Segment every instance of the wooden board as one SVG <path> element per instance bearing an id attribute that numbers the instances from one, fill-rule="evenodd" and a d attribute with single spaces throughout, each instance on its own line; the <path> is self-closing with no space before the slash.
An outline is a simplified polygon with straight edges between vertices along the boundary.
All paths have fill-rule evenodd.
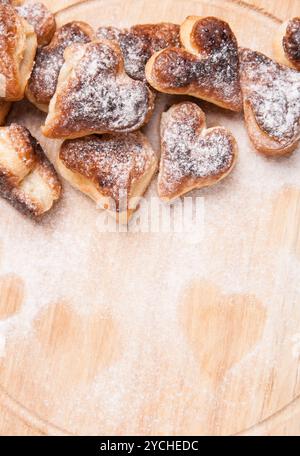
<path id="1" fill-rule="evenodd" d="M 267 160 L 257 155 L 248 140 L 241 115 L 231 114 L 201 101 L 210 125 L 224 124 L 236 135 L 240 149 L 239 163 L 232 176 L 216 188 L 191 194 L 205 198 L 204 238 L 192 243 L 185 235 L 165 233 L 103 233 L 99 228 L 99 213 L 90 201 L 66 185 L 62 203 L 42 225 L 35 225 L 18 214 L 4 202 L 0 201 L 0 404 L 0 433 L 5 434 L 105 434 L 109 435 L 144 434 L 149 435 L 174 434 L 300 433 L 300 429 L 291 424 L 299 414 L 300 296 L 299 282 L 300 264 L 299 218 L 300 214 L 299 152 L 284 160 Z M 180 22 L 188 15 L 216 15 L 229 21 L 241 44 L 272 55 L 271 38 L 281 19 L 288 17 L 288 8 L 295 14 L 296 1 L 278 1 L 270 15 L 261 9 L 264 3 L 257 0 L 255 9 L 241 1 L 212 0 L 154 0 L 66 1 L 48 2 L 56 13 L 59 25 L 74 19 L 85 20 L 95 27 L 104 24 L 123 26 L 138 23 L 166 21 Z M 10 119 L 24 122 L 38 137 L 53 161 L 60 143 L 45 140 L 38 131 L 44 117 L 25 102 L 15 106 Z M 153 122 L 145 131 L 158 150 L 157 129 L 159 113 L 174 100 L 161 97 Z M 155 182 L 147 194 L 148 199 L 155 194 Z"/>

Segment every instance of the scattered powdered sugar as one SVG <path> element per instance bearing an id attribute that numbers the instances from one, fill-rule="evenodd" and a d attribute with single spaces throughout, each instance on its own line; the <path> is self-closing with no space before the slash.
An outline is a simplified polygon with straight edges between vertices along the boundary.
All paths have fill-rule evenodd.
<path id="1" fill-rule="evenodd" d="M 160 86 L 167 91 L 171 89 L 185 89 L 187 93 L 201 93 L 205 96 L 228 105 L 229 109 L 240 111 L 242 102 L 239 79 L 239 67 L 238 48 L 236 40 L 231 30 L 225 23 L 214 18 L 207 18 L 199 21 L 194 26 L 194 35 L 191 39 L 191 45 L 199 50 L 199 58 L 196 51 L 192 54 L 184 49 L 169 48 L 164 51 L 156 58 L 153 66 L 154 80 L 156 85 Z"/>
<path id="2" fill-rule="evenodd" d="M 37 35 L 38 44 L 45 45 L 43 44 L 48 44 L 55 30 L 55 20 L 53 14 L 43 3 L 32 1 L 16 7 L 17 13 L 26 20 L 32 25 Z"/>
<path id="3" fill-rule="evenodd" d="M 6 340 L 6 356 L 2 361 L 2 371 L 6 372 L 7 367 L 16 355 L 13 349 L 16 339 L 22 348 L 22 356 L 27 357 L 29 367 L 23 379 L 23 396 L 16 398 L 30 408 L 30 387 L 36 387 L 36 402 L 41 408 L 40 416 L 47 416 L 51 422 L 77 433 L 139 433 L 162 429 L 171 433 L 182 429 L 172 427 L 174 410 L 170 405 L 170 397 L 175 398 L 187 427 L 192 430 L 196 415 L 203 425 L 217 398 L 209 380 L 200 367 L 183 332 L 181 311 L 189 311 L 183 291 L 195 280 L 204 280 L 219 288 L 222 294 L 254 294 L 266 309 L 269 319 L 263 338 L 253 351 L 244 358 L 241 370 L 237 363 L 224 379 L 222 391 L 231 397 L 230 411 L 245 411 L 255 390 L 255 385 L 246 383 L 254 369 L 265 371 L 267 359 L 271 369 L 279 363 L 283 355 L 288 359 L 289 353 L 274 344 L 274 340 L 280 340 L 284 315 L 293 313 L 294 319 L 285 323 L 285 332 L 294 334 L 299 321 L 295 314 L 299 292 L 300 258 L 282 245 L 274 245 L 270 239 L 274 218 L 274 205 L 285 188 L 299 189 L 300 149 L 290 157 L 278 160 L 267 159 L 255 153 L 248 139 L 241 114 L 231 114 L 209 104 L 200 103 L 207 115 L 208 127 L 221 125 L 232 131 L 239 145 L 240 157 L 232 174 L 215 187 L 192 192 L 188 196 L 205 198 L 204 239 L 199 244 L 189 244 L 186 233 L 104 233 L 98 230 L 97 223 L 99 212 L 89 199 L 66 184 L 62 201 L 41 225 L 34 224 L 1 200 L 1 251 L 0 274 L 14 273 L 24 280 L 26 293 L 19 313 L 0 324 L 0 333 Z M 41 320 L 42 328 L 53 324 L 43 316 L 46 310 L 66 301 L 72 314 L 78 314 L 83 321 L 90 315 L 109 315 L 116 323 L 121 339 L 118 357 L 87 382 L 79 383 L 75 376 L 70 387 L 67 377 L 59 388 L 69 350 L 53 347 L 57 354 L 54 373 L 50 358 L 40 351 L 41 335 L 34 330 L 37 321 Z M 60 143 L 45 140 L 39 132 L 43 116 L 24 102 L 12 114 L 14 121 L 19 118 L 29 125 L 53 161 Z M 146 131 L 151 143 L 158 144 L 158 120 L 161 112 L 179 98 L 158 96 L 157 110 Z M 230 379 L 242 387 L 246 404 L 240 404 L 239 395 L 233 400 Z M 286 218 L 276 219 L 276 223 L 294 223 L 292 206 Z M 155 179 L 145 200 L 157 195 Z M 21 375 L 22 360 L 12 368 L 16 375 Z M 10 392 L 10 385 L 1 378 L 1 383 Z M 86 354 L 94 363 L 92 348 Z M 41 353 L 45 370 L 39 369 Z M 75 362 L 83 362 L 79 354 Z M 288 289 L 291 300 L 285 299 Z"/>
<path id="4" fill-rule="evenodd" d="M 152 95 L 145 83 L 130 79 L 124 74 L 118 74 L 120 62 L 114 45 L 103 43 L 92 43 L 84 49 L 84 54 L 74 69 L 74 73 L 69 79 L 66 87 L 58 98 L 57 109 L 61 109 L 59 117 L 59 128 L 68 133 L 79 131 L 126 131 L 135 130 L 140 126 L 144 124 L 152 106 Z"/>
<path id="5" fill-rule="evenodd" d="M 23 217 L 4 201 L 0 201 L 1 214 L 0 275 L 14 273 L 25 281 L 25 294 L 20 311 L 0 324 L 0 335 L 3 358 L 1 362 L 1 384 L 17 401 L 47 420 L 72 432 L 82 434 L 108 435 L 157 433 L 180 434 L 193 430 L 196 434 L 214 432 L 236 415 L 241 423 L 249 414 L 249 404 L 261 405 L 260 410 L 266 411 L 265 393 L 271 379 L 273 395 L 282 390 L 281 366 L 290 361 L 296 365 L 284 336 L 299 332 L 299 287 L 300 259 L 294 238 L 287 246 L 284 238 L 274 242 L 272 230 L 282 232 L 298 224 L 296 207 L 291 203 L 282 217 L 275 217 L 277 204 L 286 190 L 299 195 L 300 148 L 292 156 L 274 160 L 265 158 L 255 152 L 248 138 L 242 117 L 201 102 L 201 106 L 208 115 L 208 127 L 221 125 L 231 130 L 238 142 L 240 156 L 232 175 L 214 187 L 192 192 L 187 196 L 205 198 L 204 239 L 198 244 L 189 244 L 186 233 L 102 233 L 97 228 L 98 211 L 90 200 L 66 184 L 63 199 L 40 226 Z M 195 281 L 208 281 L 223 294 L 255 295 L 266 310 L 267 319 L 262 338 L 244 357 L 227 371 L 218 385 L 214 384 L 205 370 L 197 352 L 184 333 L 182 312 L 192 313 L 183 291 Z M 100 368 L 96 375 L 83 382 L 65 368 L 73 347 L 73 338 L 62 330 L 58 342 L 43 336 L 43 330 L 36 331 L 37 321 L 52 334 L 55 324 L 46 311 L 67 301 L 71 314 L 79 315 L 83 322 L 88 316 L 109 315 L 116 323 L 121 339 L 118 355 L 110 364 Z M 11 118 L 26 124 L 39 139 L 50 158 L 54 161 L 60 143 L 46 140 L 39 133 L 43 116 L 27 104 L 17 104 Z M 158 148 L 158 115 L 179 98 L 159 96 L 156 113 L 145 130 L 151 142 Z M 94 349 L 88 347 L 83 356 L 80 350 L 73 363 L 81 365 L 87 358 L 91 365 L 97 362 Z M 23 382 L 17 397 L 10 380 L 12 375 Z M 155 179 L 145 199 L 157 195 Z M 253 371 L 264 373 L 253 381 Z M 88 329 L 81 342 L 87 342 L 90 333 Z M 289 376 L 293 380 L 297 375 L 290 369 Z M 69 344 L 59 346 L 66 336 Z M 213 358 L 214 352 L 208 352 L 207 360 Z M 104 340 L 99 338 L 98 344 L 101 348 Z M 262 405 L 258 393 L 263 392 Z M 95 71 L 92 64 L 89 73 Z M 35 394 L 33 405 L 32 390 Z"/>
<path id="6" fill-rule="evenodd" d="M 146 138 L 140 132 L 136 132 L 125 135 L 113 135 L 93 136 L 72 140 L 65 143 L 60 153 L 60 157 L 68 168 L 90 179 L 101 188 L 101 192 L 111 196 L 114 200 L 118 202 L 121 195 L 125 190 L 130 196 L 132 182 L 138 180 L 146 171 L 148 167 L 152 162 L 155 156 Z"/>
<path id="7" fill-rule="evenodd" d="M 206 178 L 213 176 L 220 175 L 228 170 L 232 164 L 234 157 L 232 138 L 226 130 L 218 128 L 206 133 L 200 130 L 200 126 L 202 122 L 201 117 L 195 104 L 188 103 L 186 104 L 180 104 L 171 108 L 169 112 L 165 114 L 162 137 L 162 156 L 164 172 L 162 178 L 166 187 L 170 190 L 176 187 L 186 178 Z"/>
<path id="8" fill-rule="evenodd" d="M 53 38 L 51 43 L 47 46 L 39 48 L 37 51 L 34 68 L 29 83 L 29 89 L 38 103 L 49 103 L 55 92 L 58 78 L 60 70 L 64 62 L 64 52 L 67 47 L 76 43 L 86 43 L 90 41 L 90 36 L 77 22 L 71 22 L 58 29 Z"/>
<path id="9" fill-rule="evenodd" d="M 145 81 L 145 66 L 152 54 L 168 47 L 179 47 L 180 43 L 179 36 L 179 26 L 174 24 L 164 23 L 156 24 L 140 25 L 134 26 L 129 29 L 119 29 L 112 27 L 100 27 L 97 32 L 97 36 L 101 39 L 107 39 L 117 41 L 121 48 L 124 59 L 125 69 L 128 75 L 134 79 Z"/>
<path id="10" fill-rule="evenodd" d="M 245 95 L 245 99 L 251 103 L 258 125 L 273 138 L 283 144 L 288 144 L 300 137 L 300 73 L 296 71 L 280 65 L 270 59 L 262 54 L 250 50 L 244 49 L 240 51 L 241 59 L 241 67 L 242 87 Z"/>

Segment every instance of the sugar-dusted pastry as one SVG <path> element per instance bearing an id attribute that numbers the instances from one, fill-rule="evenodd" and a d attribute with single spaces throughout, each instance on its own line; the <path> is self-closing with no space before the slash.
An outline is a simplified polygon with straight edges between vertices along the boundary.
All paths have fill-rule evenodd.
<path id="1" fill-rule="evenodd" d="M 38 49 L 33 70 L 26 91 L 26 95 L 29 100 L 41 110 L 47 112 L 49 103 L 55 92 L 59 74 L 64 62 L 64 52 L 67 47 L 75 43 L 88 43 L 93 39 L 94 33 L 90 26 L 83 22 L 76 22 L 75 21 L 66 24 L 59 28 L 55 33 L 49 45 Z"/>
<path id="2" fill-rule="evenodd" d="M 179 26 L 171 23 L 160 23 L 158 24 L 146 24 L 133 26 L 128 29 L 120 29 L 112 27 L 100 27 L 97 32 L 98 39 L 116 40 L 122 51 L 124 61 L 125 69 L 128 75 L 134 79 L 144 81 L 146 80 L 145 71 L 145 66 L 147 62 L 154 53 L 159 51 L 168 47 L 180 47 L 179 30 Z"/>
<path id="3" fill-rule="evenodd" d="M 37 2 L 32 2 L 28 3 L 22 4 L 16 8 L 19 15 L 25 19 L 28 23 L 32 25 L 34 29 L 37 36 L 37 41 L 39 46 L 48 44 L 52 38 L 56 29 L 56 24 L 54 15 L 43 3 Z"/>
<path id="4" fill-rule="evenodd" d="M 0 195 L 7 200 L 20 211 L 25 214 L 34 217 L 39 217 L 50 209 L 55 201 L 59 199 L 61 191 L 61 185 L 54 168 L 47 158 L 38 142 L 32 136 L 27 128 L 13 123 L 12 125 L 0 128 Z"/>
<path id="5" fill-rule="evenodd" d="M 244 100 L 244 105 L 245 119 L 249 135 L 251 140 L 258 151 L 267 155 L 283 155 L 291 152 L 296 148 L 300 138 L 300 73 L 285 66 L 278 64 L 263 54 L 244 48 L 240 50 L 240 60 L 241 84 Z"/>
<path id="6" fill-rule="evenodd" d="M 11 103 L 9 102 L 4 101 L 0 100 L 0 126 L 4 125 L 5 123 L 6 118 L 9 112 L 11 107 Z"/>
<path id="7" fill-rule="evenodd" d="M 137 207 L 140 198 L 145 192 L 151 180 L 157 169 L 157 157 L 146 137 L 140 132 L 126 134 L 106 135 L 99 136 L 93 135 L 82 138 L 65 141 L 61 148 L 58 159 L 58 169 L 61 174 L 70 184 L 84 193 L 94 200 L 99 208 L 108 210 L 111 215 L 115 216 L 119 223 L 127 223 Z"/>
<path id="8" fill-rule="evenodd" d="M 275 59 L 280 63 L 291 67 L 300 70 L 300 17 L 295 17 L 283 23 L 278 29 L 273 41 L 274 55 Z"/>
<path id="9" fill-rule="evenodd" d="M 25 0 L 0 0 L 0 4 L 3 4 L 17 6 L 21 5 L 24 1 Z"/>
<path id="10" fill-rule="evenodd" d="M 101 134 L 118 132 L 127 133 L 138 129 L 144 125 L 151 116 L 154 105 L 154 95 L 145 83 L 131 79 L 125 72 L 122 54 L 118 45 L 112 41 L 97 41 L 84 45 L 75 45 L 66 49 L 65 54 L 65 62 L 60 73 L 56 92 L 50 103 L 48 116 L 45 125 L 42 129 L 45 136 L 52 138 L 73 138 L 80 137 L 95 133 Z"/>
<path id="11" fill-rule="evenodd" d="M 208 101 L 224 108 L 240 112 L 242 108 L 242 102 L 239 79 L 239 70 L 238 47 L 236 37 L 227 23 L 215 17 L 202 17 L 189 16 L 180 28 L 180 37 L 183 48 L 169 48 L 156 53 L 151 57 L 146 66 L 146 77 L 150 85 L 160 92 L 175 94 L 185 94 Z"/>
<path id="12" fill-rule="evenodd" d="M 11 101 L 16 101 L 23 98 L 26 85 L 31 73 L 34 61 L 37 45 L 36 35 L 32 26 L 22 18 L 18 16 L 13 6 L 6 4 L 0 4 L 0 96 L 0 100 Z"/>
<path id="13" fill-rule="evenodd" d="M 195 104 L 191 102 L 184 102 L 173 106 L 162 115 L 161 126 L 161 158 L 158 182 L 158 194 L 162 200 L 170 201 L 192 190 L 213 185 L 226 177 L 232 170 L 236 162 L 238 151 L 236 140 L 230 132 L 223 127 L 206 128 L 206 121 L 204 112 Z"/>

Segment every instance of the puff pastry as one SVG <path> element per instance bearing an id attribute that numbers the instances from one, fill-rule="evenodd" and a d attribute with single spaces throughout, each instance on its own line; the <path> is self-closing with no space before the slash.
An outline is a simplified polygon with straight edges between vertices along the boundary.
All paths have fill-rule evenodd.
<path id="1" fill-rule="evenodd" d="M 67 47 L 75 43 L 87 43 L 93 39 L 94 33 L 91 27 L 87 23 L 75 21 L 66 24 L 59 28 L 55 33 L 49 45 L 38 49 L 33 70 L 26 90 L 26 96 L 34 105 L 44 112 L 48 112 L 48 106 L 52 97 L 54 96 L 60 71 L 64 62 L 64 52 Z"/>
<path id="2" fill-rule="evenodd" d="M 252 50 L 251 49 L 240 49 L 241 75 L 241 84 L 244 100 L 244 111 L 246 124 L 250 138 L 256 149 L 260 152 L 267 155 L 283 155 L 291 152 L 297 147 L 300 137 L 300 73 L 283 65 L 277 63 L 263 54 Z"/>
<path id="3" fill-rule="evenodd" d="M 41 147 L 36 140 L 25 127 L 15 124 L 9 126 L 0 128 L 0 195 L 9 201 L 13 206 L 26 215 L 38 218 L 52 207 L 54 202 L 59 199 L 61 191 L 61 185 L 56 173 L 43 151 Z"/>
<path id="4" fill-rule="evenodd" d="M 130 77 L 137 80 L 146 81 L 145 70 L 145 66 L 147 62 L 154 53 L 159 51 L 168 47 L 180 47 L 179 29 L 178 25 L 170 23 L 160 23 L 158 24 L 151 24 L 135 25 L 128 29 L 120 29 L 113 27 L 100 27 L 97 32 L 97 37 L 100 39 L 113 40 L 117 41 L 122 51 L 124 59 L 125 70 Z"/>
<path id="5" fill-rule="evenodd" d="M 300 17 L 295 17 L 287 21 L 282 24 L 275 35 L 273 43 L 274 53 L 275 59 L 280 63 L 291 67 L 300 70 Z"/>
<path id="6" fill-rule="evenodd" d="M 45 136 L 52 138 L 62 138 L 69 139 L 84 136 L 95 133 L 131 132 L 140 128 L 148 121 L 152 113 L 154 105 L 154 95 L 144 83 L 132 79 L 125 73 L 122 54 L 118 45 L 112 41 L 97 41 L 84 45 L 77 44 L 65 49 L 65 62 L 60 73 L 56 92 L 50 103 L 48 116 L 42 130 Z"/>
<path id="7" fill-rule="evenodd" d="M 52 38 L 55 32 L 56 28 L 56 23 L 54 15 L 43 3 L 37 2 L 26 3 L 16 7 L 17 13 L 27 21 L 34 29 L 37 36 L 37 41 L 39 46 L 48 44 Z"/>
<path id="8" fill-rule="evenodd" d="M 144 194 L 157 168 L 157 158 L 146 137 L 140 132 L 126 134 L 106 135 L 99 136 L 93 135 L 82 138 L 65 141 L 62 146 L 59 154 L 57 166 L 60 173 L 71 185 L 87 195 L 96 202 L 99 208 L 107 210 L 120 223 L 127 223 L 137 207 L 139 198 Z"/>
<path id="9" fill-rule="evenodd" d="M 222 127 L 206 128 L 205 114 L 195 103 L 185 102 L 173 106 L 162 115 L 161 126 L 161 158 L 158 182 L 158 194 L 162 200 L 170 201 L 194 189 L 213 185 L 226 177 L 232 170 L 237 160 L 238 150 L 236 140 L 228 130 Z"/>
<path id="10" fill-rule="evenodd" d="M 156 53 L 151 57 L 146 66 L 146 77 L 150 85 L 160 92 L 175 94 L 185 94 L 208 101 L 224 108 L 240 112 L 242 108 L 242 100 L 239 79 L 239 70 L 238 47 L 236 37 L 227 23 L 215 17 L 203 17 L 189 16 L 180 28 L 180 37 L 183 47 L 179 49 L 175 48 L 169 48 Z"/>
<path id="11" fill-rule="evenodd" d="M 7 101 L 17 101 L 23 98 L 26 85 L 32 69 L 37 46 L 37 39 L 33 27 L 16 13 L 14 7 L 8 4 L 0 4 L 0 39 L 1 43 L 0 52 L 0 99 Z"/>

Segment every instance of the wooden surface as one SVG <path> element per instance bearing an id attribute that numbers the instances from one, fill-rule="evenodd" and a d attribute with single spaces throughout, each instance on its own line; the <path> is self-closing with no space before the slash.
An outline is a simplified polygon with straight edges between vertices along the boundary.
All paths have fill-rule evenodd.
<path id="1" fill-rule="evenodd" d="M 289 164 L 285 162 L 269 162 L 256 157 L 248 141 L 241 117 L 204 104 L 210 123 L 222 123 L 233 130 L 239 140 L 241 164 L 230 181 L 212 192 L 203 193 L 215 217 L 224 203 L 223 223 L 208 220 L 208 230 L 201 246 L 184 246 L 165 238 L 153 238 L 150 234 L 138 237 L 98 234 L 93 227 L 96 212 L 89 201 L 66 186 L 63 207 L 57 210 L 47 226 L 33 227 L 5 203 L 1 201 L 0 246 L 0 332 L 3 351 L 0 361 L 0 431 L 1 435 L 136 434 L 185 434 L 300 435 L 300 382 L 299 378 L 300 330 L 300 292 L 297 286 L 300 268 L 300 187 L 285 181 Z M 241 44 L 272 54 L 271 39 L 279 21 L 300 13 L 298 0 L 251 0 L 254 9 L 239 1 L 122 0 L 80 2 L 44 0 L 56 12 L 59 25 L 73 19 L 87 20 L 94 27 L 103 24 L 122 25 L 165 20 L 180 22 L 187 14 L 218 15 L 230 22 Z M 256 176 L 251 176 L 254 192 L 240 194 L 246 200 L 239 202 L 235 183 L 244 172 L 243 162 L 264 171 L 267 185 L 282 175 L 282 181 L 268 192 L 268 186 L 255 186 Z M 58 144 L 44 140 L 38 132 L 43 116 L 24 103 L 16 107 L 10 118 L 24 122 L 39 137 L 51 159 L 55 157 Z M 66 290 L 66 294 L 54 298 L 56 290 Z M 156 127 L 152 125 L 147 131 L 151 138 Z"/>

